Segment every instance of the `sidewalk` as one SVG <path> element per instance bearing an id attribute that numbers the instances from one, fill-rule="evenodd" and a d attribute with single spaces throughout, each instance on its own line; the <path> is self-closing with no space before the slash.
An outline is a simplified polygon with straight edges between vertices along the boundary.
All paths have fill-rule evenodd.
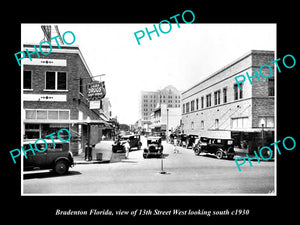
<path id="1" fill-rule="evenodd" d="M 235 147 L 234 146 L 234 150 L 236 154 L 235 158 L 242 157 L 243 157 L 247 158 L 246 154 L 248 154 L 249 158 L 255 157 L 255 155 L 253 154 L 249 154 L 247 149 L 243 149 Z M 269 160 L 265 160 L 261 158 L 258 152 L 256 152 L 258 156 L 260 161 L 274 161 L 274 157 L 273 157 Z M 253 159 L 253 161 L 257 161 L 257 159 Z"/>
<path id="2" fill-rule="evenodd" d="M 101 142 L 95 145 L 96 146 L 92 148 L 92 160 L 90 161 L 86 161 L 85 158 L 85 151 L 83 150 L 80 155 L 74 156 L 74 160 L 75 164 L 91 164 L 108 163 L 110 162 L 112 151 L 112 147 L 113 141 L 101 141 Z M 102 154 L 102 160 L 97 160 L 97 154 L 100 153 Z"/>

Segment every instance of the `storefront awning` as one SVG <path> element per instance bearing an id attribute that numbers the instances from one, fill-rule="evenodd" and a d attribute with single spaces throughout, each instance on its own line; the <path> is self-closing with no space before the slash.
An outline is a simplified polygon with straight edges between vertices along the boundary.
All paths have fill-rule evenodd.
<path id="1" fill-rule="evenodd" d="M 262 129 L 263 128 L 250 128 L 246 129 L 240 128 L 241 129 L 237 128 L 235 129 L 227 129 L 233 132 L 247 132 L 251 133 L 258 132 L 262 132 Z M 273 131 L 276 129 L 272 128 L 265 128 L 263 129 L 265 132 L 269 131 Z"/>

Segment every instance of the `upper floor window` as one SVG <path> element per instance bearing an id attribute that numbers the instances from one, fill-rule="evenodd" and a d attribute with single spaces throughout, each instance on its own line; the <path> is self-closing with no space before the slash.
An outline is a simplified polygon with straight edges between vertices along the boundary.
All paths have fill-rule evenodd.
<path id="1" fill-rule="evenodd" d="M 223 88 L 223 103 L 227 103 L 227 88 Z"/>
<path id="2" fill-rule="evenodd" d="M 190 109 L 189 111 L 189 104 L 191 103 L 187 102 L 186 105 L 186 113 L 189 113 Z"/>
<path id="3" fill-rule="evenodd" d="M 206 95 L 206 107 L 210 107 L 211 105 L 211 94 L 207 94 L 209 95 Z"/>
<path id="4" fill-rule="evenodd" d="M 274 96 L 275 95 L 274 84 L 274 77 L 272 77 L 268 79 L 268 96 Z"/>
<path id="5" fill-rule="evenodd" d="M 194 109 L 195 101 L 193 99 L 191 102 L 191 112 L 195 110 Z"/>
<path id="6" fill-rule="evenodd" d="M 240 97 L 240 99 L 243 98 L 243 84 L 240 84 L 241 89 L 240 90 L 237 84 L 234 84 L 234 100 L 238 100 Z"/>
<path id="7" fill-rule="evenodd" d="M 23 71 L 23 89 L 32 89 L 32 72 L 30 71 Z"/>
<path id="8" fill-rule="evenodd" d="M 67 90 L 67 73 L 65 72 L 46 72 L 45 87 L 46 90 Z"/>
<path id="9" fill-rule="evenodd" d="M 214 105 L 216 105 L 220 104 L 220 95 L 221 91 L 219 90 L 215 92 L 214 93 Z"/>

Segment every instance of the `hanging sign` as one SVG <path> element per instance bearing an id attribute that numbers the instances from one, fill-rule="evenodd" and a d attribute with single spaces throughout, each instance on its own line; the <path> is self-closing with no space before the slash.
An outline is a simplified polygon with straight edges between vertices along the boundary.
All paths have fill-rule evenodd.
<path id="1" fill-rule="evenodd" d="M 88 97 L 89 101 L 98 100 L 100 100 L 104 98 L 106 94 L 106 91 L 104 81 L 100 82 L 95 82 L 88 84 Z"/>
<path id="2" fill-rule="evenodd" d="M 93 100 L 88 103 L 90 103 L 89 108 L 92 109 L 100 109 L 101 104 L 100 101 L 101 100 Z"/>

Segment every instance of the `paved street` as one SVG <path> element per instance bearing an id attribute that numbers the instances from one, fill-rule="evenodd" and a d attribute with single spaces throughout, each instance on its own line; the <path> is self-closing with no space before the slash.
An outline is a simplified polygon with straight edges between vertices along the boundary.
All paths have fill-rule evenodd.
<path id="1" fill-rule="evenodd" d="M 130 152 L 129 158 L 116 163 L 88 164 L 78 164 L 74 167 L 70 169 L 69 174 L 62 176 L 57 176 L 45 170 L 41 171 L 24 172 L 23 189 L 24 194 L 95 194 L 99 195 L 116 194 L 198 194 L 248 194 L 269 193 L 274 190 L 274 162 L 253 162 L 253 167 L 249 166 L 248 162 L 242 166 L 242 172 L 238 171 L 234 160 L 229 160 L 225 159 L 219 160 L 212 156 L 195 156 L 191 149 L 179 148 L 180 152 L 174 155 L 172 146 L 164 142 L 164 151 L 165 157 L 163 161 L 164 170 L 167 174 L 161 174 L 161 159 L 154 158 L 146 159 L 142 158 L 142 150 Z M 106 143 L 104 147 L 112 146 Z M 96 146 L 101 148 L 101 144 Z"/>

